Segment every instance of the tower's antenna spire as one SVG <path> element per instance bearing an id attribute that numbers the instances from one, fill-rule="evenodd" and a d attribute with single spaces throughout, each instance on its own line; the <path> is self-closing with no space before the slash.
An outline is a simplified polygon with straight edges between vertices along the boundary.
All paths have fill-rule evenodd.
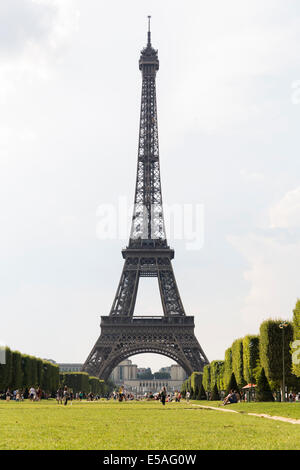
<path id="1" fill-rule="evenodd" d="M 150 26 L 150 22 L 151 16 L 148 16 L 148 46 L 151 46 L 151 35 Z"/>

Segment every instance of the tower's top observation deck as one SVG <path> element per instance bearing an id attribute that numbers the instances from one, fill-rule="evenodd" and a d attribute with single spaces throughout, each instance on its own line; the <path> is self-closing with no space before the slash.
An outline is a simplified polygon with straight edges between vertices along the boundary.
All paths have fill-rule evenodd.
<path id="1" fill-rule="evenodd" d="M 156 73 L 156 72 L 159 68 L 158 51 L 153 48 L 151 44 L 150 18 L 152 17 L 148 16 L 148 22 L 147 45 L 141 52 L 141 54 L 139 62 L 139 68 L 144 72 L 152 72 Z M 153 66 L 151 67 L 148 66 Z"/>

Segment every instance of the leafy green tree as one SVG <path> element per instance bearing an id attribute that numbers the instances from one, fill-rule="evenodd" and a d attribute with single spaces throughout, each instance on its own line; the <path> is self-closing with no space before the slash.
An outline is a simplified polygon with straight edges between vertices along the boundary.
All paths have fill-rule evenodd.
<path id="1" fill-rule="evenodd" d="M 219 361 L 221 362 L 219 372 L 219 391 L 221 391 L 226 390 L 225 371 L 225 361 Z"/>
<path id="2" fill-rule="evenodd" d="M 90 393 L 89 377 L 87 373 L 85 372 L 62 372 L 64 373 L 60 373 L 60 380 L 61 386 L 66 386 L 71 389 L 75 393 L 79 392 L 81 391 L 85 393 Z"/>
<path id="3" fill-rule="evenodd" d="M 57 391 L 59 384 L 59 369 L 58 365 L 52 363 L 44 360 L 43 363 L 42 388 L 48 393 L 53 394 Z"/>
<path id="4" fill-rule="evenodd" d="M 243 374 L 243 341 L 242 339 L 238 339 L 233 342 L 231 349 L 232 349 L 232 369 L 234 373 L 238 387 L 241 388 L 245 385 L 245 382 Z"/>
<path id="5" fill-rule="evenodd" d="M 264 368 L 262 368 L 259 376 L 258 379 L 256 390 L 256 400 L 259 401 L 265 402 L 274 401 L 274 398 L 267 378 L 265 374 Z"/>
<path id="6" fill-rule="evenodd" d="M 231 377 L 232 371 L 233 373 L 232 364 L 232 350 L 230 346 L 225 352 L 224 371 L 224 380 L 223 378 L 224 385 L 223 385 L 225 390 L 229 389 L 228 388 Z"/>
<path id="7" fill-rule="evenodd" d="M 203 385 L 202 383 L 200 389 L 198 393 L 197 400 L 207 400 L 207 396 L 205 390 L 203 386 Z"/>
<path id="8" fill-rule="evenodd" d="M 4 392 L 5 390 L 4 376 L 5 370 L 5 364 L 1 363 L 0 366 L 0 392 Z"/>
<path id="9" fill-rule="evenodd" d="M 255 377 L 258 365 L 259 365 L 259 335 L 248 335 L 243 338 L 243 372 L 244 378 L 247 383 L 255 383 L 256 378 Z"/>
<path id="10" fill-rule="evenodd" d="M 210 392 L 211 390 L 211 386 L 210 369 L 210 365 L 205 365 L 203 371 L 203 385 L 206 392 Z"/>
<path id="11" fill-rule="evenodd" d="M 112 392 L 116 387 L 116 386 L 112 380 L 108 379 L 105 383 L 104 388 L 104 394 L 106 394 Z"/>
<path id="12" fill-rule="evenodd" d="M 11 381 L 9 385 L 11 389 L 15 390 L 21 388 L 22 384 L 23 375 L 22 368 L 22 357 L 20 352 L 16 351 L 12 351 L 12 368 Z"/>
<path id="13" fill-rule="evenodd" d="M 188 376 L 187 383 L 187 389 L 191 394 L 192 392 L 191 379 L 191 375 L 189 378 Z"/>
<path id="14" fill-rule="evenodd" d="M 300 299 L 298 299 L 294 310 L 293 311 L 293 331 L 292 356 L 292 371 L 295 376 L 300 377 Z"/>
<path id="15" fill-rule="evenodd" d="M 34 357 L 35 356 L 30 356 L 31 360 L 30 361 L 31 374 L 32 380 L 32 384 L 30 385 L 36 386 L 34 387 L 38 386 L 38 371 L 37 364 L 38 358 Z"/>
<path id="16" fill-rule="evenodd" d="M 34 384 L 32 374 L 32 357 L 28 355 L 22 355 L 22 361 L 21 365 L 22 369 L 22 388 L 28 388 Z"/>
<path id="17" fill-rule="evenodd" d="M 181 390 L 181 394 L 183 398 L 185 398 L 187 390 L 187 380 L 186 380 L 182 383 Z"/>
<path id="18" fill-rule="evenodd" d="M 8 387 L 14 390 L 17 389 L 27 389 L 33 386 L 41 385 L 42 389 L 49 393 L 54 393 L 57 389 L 59 381 L 59 366 L 35 357 L 23 354 L 17 351 L 12 351 L 7 347 L 6 356 L 6 364 L 0 367 L 0 390 L 5 391 Z"/>
<path id="19" fill-rule="evenodd" d="M 43 364 L 43 360 L 39 358 L 36 358 L 36 362 L 37 380 L 37 385 L 40 386 L 42 385 L 43 379 L 43 371 L 44 373 Z"/>
<path id="20" fill-rule="evenodd" d="M 12 352 L 7 346 L 5 349 L 5 364 L 1 364 L 0 367 L 0 391 L 6 391 L 8 387 L 10 387 L 13 378 L 12 373 L 13 369 Z"/>
<path id="21" fill-rule="evenodd" d="M 193 399 L 196 400 L 198 399 L 199 391 L 199 389 L 198 385 L 197 385 L 193 392 Z"/>
<path id="22" fill-rule="evenodd" d="M 137 377 L 142 380 L 151 380 L 155 377 L 154 376 L 152 373 L 151 368 L 147 368 L 144 372 L 140 373 L 137 374 Z"/>
<path id="23" fill-rule="evenodd" d="M 223 389 L 223 377 L 222 377 L 224 365 L 224 361 L 219 360 L 215 360 L 210 363 L 210 378 L 211 384 L 216 384 L 219 391 Z"/>
<path id="24" fill-rule="evenodd" d="M 104 396 L 105 392 L 105 382 L 96 377 L 89 377 L 89 381 L 90 391 L 95 395 L 97 395 Z"/>
<path id="25" fill-rule="evenodd" d="M 197 394 L 196 390 L 201 386 L 203 378 L 203 373 L 201 372 L 193 372 L 190 377 L 191 385 L 191 390 L 195 400 L 197 396 Z"/>
<path id="26" fill-rule="evenodd" d="M 155 372 L 153 376 L 154 379 L 171 379 L 171 375 L 167 372 Z"/>
<path id="27" fill-rule="evenodd" d="M 283 365 L 282 357 L 284 348 L 285 376 L 286 386 L 291 386 L 295 379 L 291 374 L 292 362 L 292 358 L 290 350 L 290 344 L 293 339 L 293 328 L 292 323 L 286 322 L 287 326 L 284 330 L 284 346 L 282 342 L 283 336 L 283 331 L 279 326 L 282 322 L 282 320 L 274 320 L 270 319 L 263 322 L 260 327 L 260 341 L 259 345 L 260 351 L 260 362 L 272 389 L 277 387 L 281 384 L 282 387 Z"/>

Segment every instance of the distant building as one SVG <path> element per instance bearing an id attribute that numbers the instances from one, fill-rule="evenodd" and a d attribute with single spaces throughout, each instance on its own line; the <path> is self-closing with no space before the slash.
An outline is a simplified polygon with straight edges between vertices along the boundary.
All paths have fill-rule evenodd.
<path id="1" fill-rule="evenodd" d="M 183 368 L 180 365 L 176 364 L 172 364 L 170 368 L 171 370 L 170 369 L 171 380 L 179 381 L 183 382 L 187 377 L 187 375 Z"/>
<path id="2" fill-rule="evenodd" d="M 166 379 L 142 379 L 138 378 L 138 374 L 143 374 L 152 370 L 148 368 L 138 368 L 136 364 L 132 364 L 132 360 L 124 360 L 114 369 L 110 377 L 111 380 L 117 385 L 123 385 L 129 391 L 131 391 L 137 394 L 151 393 L 159 392 L 164 385 L 170 393 L 181 389 L 182 382 L 187 378 L 186 374 L 183 368 L 177 364 L 173 364 L 168 367 L 162 367 L 158 372 L 170 374 L 170 378 Z M 58 364 L 60 372 L 79 372 L 82 370 L 83 364 L 79 363 L 60 363 Z M 55 361 L 47 359 L 51 362 L 55 363 Z"/>
<path id="3" fill-rule="evenodd" d="M 77 363 L 60 363 L 58 364 L 59 368 L 59 371 L 62 372 L 79 372 L 82 370 L 83 364 Z"/>
<path id="4" fill-rule="evenodd" d="M 160 374 L 161 373 L 164 373 L 171 374 L 171 366 L 167 367 L 163 367 L 159 369 Z"/>
<path id="5" fill-rule="evenodd" d="M 151 369 L 150 368 L 141 368 L 137 368 L 137 373 L 138 375 L 143 374 L 149 371 L 149 369 L 150 369 L 151 372 Z"/>
<path id="6" fill-rule="evenodd" d="M 167 379 L 143 379 L 138 377 L 138 374 L 149 372 L 149 368 L 138 368 L 137 365 L 133 364 L 131 360 L 125 360 L 120 363 L 113 371 L 110 378 L 117 385 L 123 385 L 127 390 L 139 395 L 142 395 L 146 393 L 152 393 L 159 392 L 164 385 L 169 393 L 181 389 L 182 382 L 187 378 L 186 374 L 182 367 L 176 364 L 174 364 L 169 367 L 164 367 L 159 370 L 159 372 L 168 373 L 171 377 Z"/>
<path id="7" fill-rule="evenodd" d="M 137 379 L 137 372 L 138 370 L 137 365 L 133 364 L 131 360 L 124 360 L 114 369 L 111 375 L 111 378 L 114 383 L 119 384 L 124 384 L 125 381 L 129 380 L 133 380 Z"/>

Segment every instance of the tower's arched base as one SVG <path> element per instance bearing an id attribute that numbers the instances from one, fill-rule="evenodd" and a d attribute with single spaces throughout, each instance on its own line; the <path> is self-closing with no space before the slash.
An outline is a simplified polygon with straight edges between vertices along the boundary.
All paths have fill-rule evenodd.
<path id="1" fill-rule="evenodd" d="M 101 316 L 101 334 L 84 365 L 83 370 L 94 376 L 107 380 L 115 367 L 123 360 L 131 356 L 142 353 L 155 353 L 167 356 L 179 364 L 186 372 L 189 376 L 194 371 L 202 371 L 204 366 L 208 361 L 203 351 L 194 334 L 194 316 L 134 317 L 125 317 Z"/>

